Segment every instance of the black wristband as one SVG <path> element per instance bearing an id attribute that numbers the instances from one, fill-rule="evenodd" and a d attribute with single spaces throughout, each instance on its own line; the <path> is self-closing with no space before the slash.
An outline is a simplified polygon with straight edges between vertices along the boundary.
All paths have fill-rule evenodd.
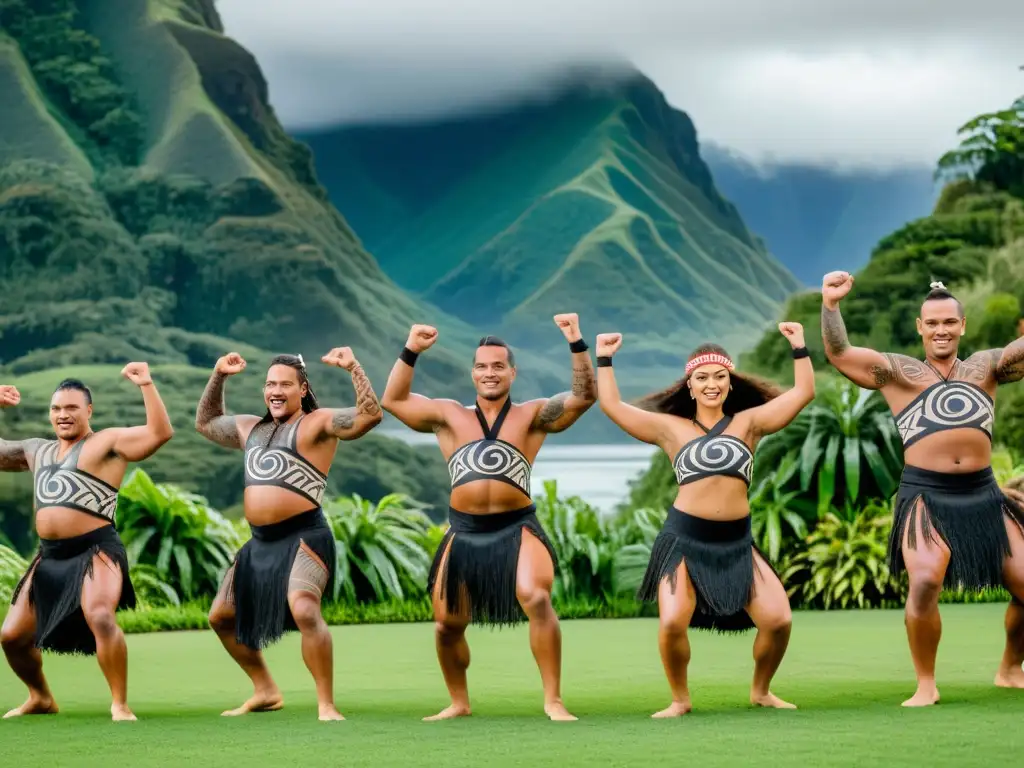
<path id="1" fill-rule="evenodd" d="M 398 359 L 400 359 L 411 367 L 414 366 L 419 354 L 411 350 L 408 347 L 404 347 Z"/>
<path id="2" fill-rule="evenodd" d="M 793 359 L 799 359 L 809 357 L 810 353 L 806 346 L 800 346 L 802 347 L 792 349 L 792 353 Z"/>
<path id="3" fill-rule="evenodd" d="M 612 367 L 612 356 L 597 356 L 597 367 Z"/>
<path id="4" fill-rule="evenodd" d="M 587 351 L 589 348 L 585 341 L 581 337 L 581 339 L 571 342 L 570 342 L 569 346 L 572 353 L 578 353 Z"/>

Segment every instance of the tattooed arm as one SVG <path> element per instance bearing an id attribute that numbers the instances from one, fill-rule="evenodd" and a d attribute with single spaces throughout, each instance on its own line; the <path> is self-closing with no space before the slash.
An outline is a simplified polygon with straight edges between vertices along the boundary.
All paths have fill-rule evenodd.
<path id="1" fill-rule="evenodd" d="M 929 380 L 930 373 L 928 367 L 919 361 L 903 355 L 879 352 L 868 348 L 851 346 L 837 303 L 832 309 L 823 302 L 821 318 L 823 340 L 827 358 L 838 371 L 852 382 L 865 389 L 878 390 L 890 384 L 919 384 Z"/>
<path id="2" fill-rule="evenodd" d="M 961 363 L 957 377 L 983 387 L 987 385 L 1000 385 L 1020 381 L 1024 376 L 1024 336 L 1003 348 L 986 350 L 974 354 Z"/>
<path id="3" fill-rule="evenodd" d="M 588 351 L 584 350 L 572 353 L 573 373 L 571 391 L 560 393 L 548 399 L 535 401 L 538 408 L 530 428 L 543 432 L 554 433 L 564 431 L 577 421 L 597 400 L 597 383 L 591 358 Z M 578 318 L 574 313 L 555 316 L 555 322 L 562 330 L 570 344 L 579 343 L 582 339 L 579 328 Z"/>
<path id="4" fill-rule="evenodd" d="M 32 461 L 37 450 L 45 441 L 38 438 L 31 438 L 20 441 L 11 441 L 0 439 L 0 471 L 13 472 L 28 471 L 32 469 Z"/>
<path id="5" fill-rule="evenodd" d="M 322 358 L 324 362 L 348 370 L 351 374 L 356 396 L 356 406 L 342 409 L 320 409 L 314 413 L 321 437 L 332 437 L 341 440 L 354 440 L 367 433 L 382 421 L 383 415 L 379 402 L 370 382 L 363 369 L 354 356 L 349 347 L 334 349 Z"/>
<path id="6" fill-rule="evenodd" d="M 204 391 L 197 408 L 195 425 L 198 432 L 212 442 L 227 448 L 242 449 L 249 433 L 259 421 L 259 417 L 250 415 L 232 416 L 225 414 L 224 388 L 227 377 L 241 372 L 245 366 L 245 361 L 235 352 L 219 359 Z"/>

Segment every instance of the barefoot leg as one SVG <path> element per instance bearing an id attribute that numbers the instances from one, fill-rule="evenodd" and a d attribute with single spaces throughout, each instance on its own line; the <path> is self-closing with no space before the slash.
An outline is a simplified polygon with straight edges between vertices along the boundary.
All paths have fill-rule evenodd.
<path id="1" fill-rule="evenodd" d="M 902 552 L 909 578 L 909 591 L 905 611 L 905 621 L 910 649 L 917 679 L 917 690 L 911 698 L 903 702 L 903 706 L 912 707 L 929 706 L 938 702 L 940 697 L 935 678 L 936 657 L 942 629 L 938 602 L 950 556 L 949 549 L 938 536 L 928 540 L 922 533 L 922 517 L 928 513 L 922 502 L 918 501 L 914 517 L 915 549 L 908 545 L 911 527 L 907 526 L 902 544 Z"/>
<path id="2" fill-rule="evenodd" d="M 687 572 L 685 560 L 676 569 L 674 592 L 668 575 L 661 580 L 658 593 L 659 617 L 659 647 L 661 658 L 672 696 L 672 703 L 667 707 L 651 716 L 655 718 L 677 717 L 690 712 L 692 707 L 688 688 L 687 673 L 692 651 L 688 639 L 688 630 L 695 608 L 696 597 Z"/>
<path id="3" fill-rule="evenodd" d="M 783 659 L 791 635 L 792 615 L 789 600 L 783 585 L 779 579 L 755 549 L 754 554 L 754 596 L 746 609 L 757 629 L 753 650 L 755 665 L 750 695 L 751 703 L 758 706 L 787 709 L 796 709 L 794 705 L 779 698 L 770 691 L 770 684 Z"/>
<path id="4" fill-rule="evenodd" d="M 552 605 L 551 592 L 554 580 L 554 566 L 548 550 L 532 532 L 524 527 L 517 566 L 516 587 L 517 599 L 528 618 L 531 650 L 540 671 L 544 693 L 544 710 L 551 720 L 562 721 L 578 720 L 566 708 L 562 701 L 560 688 L 562 639 L 559 622 Z"/>
<path id="5" fill-rule="evenodd" d="M 345 719 L 335 707 L 333 691 L 333 643 L 330 631 L 322 615 L 321 604 L 322 594 L 329 578 L 328 568 L 303 541 L 298 550 L 290 577 L 288 594 L 289 608 L 301 635 L 302 655 L 307 667 L 314 679 L 317 693 L 319 717 L 320 721 L 339 721 Z"/>
<path id="6" fill-rule="evenodd" d="M 1005 617 L 1006 643 L 1002 660 L 995 678 L 995 684 L 1000 687 L 1017 688 L 1024 688 L 1024 670 L 1021 665 L 1024 661 L 1024 535 L 1016 524 L 1007 519 L 1006 524 L 1011 547 L 1011 556 L 1005 559 L 1003 570 L 1004 581 L 1013 598 L 1008 606 Z"/>
<path id="7" fill-rule="evenodd" d="M 29 689 L 29 699 L 21 706 L 8 712 L 4 717 L 9 718 L 25 715 L 44 714 L 54 714 L 59 712 L 42 670 L 42 655 L 34 645 L 36 626 L 35 612 L 29 602 L 29 593 L 32 577 L 31 572 L 26 579 L 16 602 L 10 608 L 0 630 L 0 643 L 10 666 L 15 673 Z"/>
<path id="8" fill-rule="evenodd" d="M 237 716 L 252 712 L 280 710 L 283 706 L 283 696 L 271 676 L 261 653 L 238 642 L 235 635 L 235 615 L 233 589 L 234 566 L 232 566 L 227 572 L 211 608 L 209 619 L 211 626 L 227 651 L 249 677 L 253 684 L 255 694 L 238 708 L 222 712 L 223 716 Z"/>
<path id="9" fill-rule="evenodd" d="M 436 721 L 471 715 L 468 691 L 467 672 L 470 662 L 470 652 L 465 633 L 470 620 L 468 595 L 464 588 L 456 603 L 458 611 L 448 611 L 447 596 L 444 592 L 444 575 L 451 544 L 450 538 L 441 559 L 432 597 L 433 610 L 435 619 L 435 644 L 439 663 L 452 704 L 433 716 L 425 717 L 423 721 Z"/>
<path id="10" fill-rule="evenodd" d="M 85 620 L 96 640 L 97 660 L 110 689 L 112 697 L 111 714 L 114 721 L 135 721 L 136 717 L 127 704 L 127 649 L 124 634 L 117 623 L 115 615 L 122 591 L 122 574 L 118 565 L 101 553 L 94 556 L 91 575 L 87 576 L 82 586 L 81 605 Z"/>

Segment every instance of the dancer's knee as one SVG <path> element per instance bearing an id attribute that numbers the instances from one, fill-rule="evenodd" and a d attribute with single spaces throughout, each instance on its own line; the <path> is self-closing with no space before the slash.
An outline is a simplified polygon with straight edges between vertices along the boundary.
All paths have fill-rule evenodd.
<path id="1" fill-rule="evenodd" d="M 312 597 L 299 597 L 292 600 L 291 610 L 296 626 L 301 633 L 315 633 L 327 625 L 323 619 L 319 602 Z"/>
<path id="2" fill-rule="evenodd" d="M 223 604 L 215 604 L 208 615 L 208 620 L 211 627 L 216 633 L 221 634 L 230 633 L 234 631 L 235 625 L 235 616 L 233 611 Z"/>
<path id="3" fill-rule="evenodd" d="M 911 575 L 906 607 L 908 614 L 915 615 L 929 613 L 937 608 L 938 600 L 942 590 L 942 577 L 933 571 L 923 570 Z"/>
<path id="4" fill-rule="evenodd" d="M 659 617 L 659 628 L 662 634 L 668 637 L 675 638 L 685 636 L 688 630 L 689 620 L 689 616 L 681 612 L 673 612 L 668 614 L 664 614 Z"/>
<path id="5" fill-rule="evenodd" d="M 94 606 L 83 611 L 87 624 L 97 639 L 108 639 L 114 637 L 119 631 L 114 611 L 110 606 Z"/>
<path id="6" fill-rule="evenodd" d="M 554 618 L 554 612 L 552 604 L 550 590 L 541 585 L 525 585 L 517 590 L 517 598 L 523 610 L 530 620 L 544 620 Z"/>
<path id="7" fill-rule="evenodd" d="M 5 622 L 0 630 L 0 646 L 6 654 L 21 652 L 31 644 L 33 634 L 29 631 L 25 631 L 14 622 Z"/>
<path id="8" fill-rule="evenodd" d="M 465 622 L 450 618 L 445 617 L 435 621 L 435 633 L 439 642 L 446 645 L 452 645 L 457 643 L 463 639 L 466 630 L 466 626 Z"/>

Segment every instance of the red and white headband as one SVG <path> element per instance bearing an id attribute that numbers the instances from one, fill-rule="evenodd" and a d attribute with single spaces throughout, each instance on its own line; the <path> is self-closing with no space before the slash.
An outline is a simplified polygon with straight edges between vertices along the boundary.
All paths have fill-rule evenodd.
<path id="1" fill-rule="evenodd" d="M 710 364 L 719 364 L 730 370 L 734 370 L 734 364 L 730 358 L 719 353 L 709 352 L 691 358 L 688 362 L 685 369 L 685 375 L 689 376 L 693 370 L 699 367 Z"/>

